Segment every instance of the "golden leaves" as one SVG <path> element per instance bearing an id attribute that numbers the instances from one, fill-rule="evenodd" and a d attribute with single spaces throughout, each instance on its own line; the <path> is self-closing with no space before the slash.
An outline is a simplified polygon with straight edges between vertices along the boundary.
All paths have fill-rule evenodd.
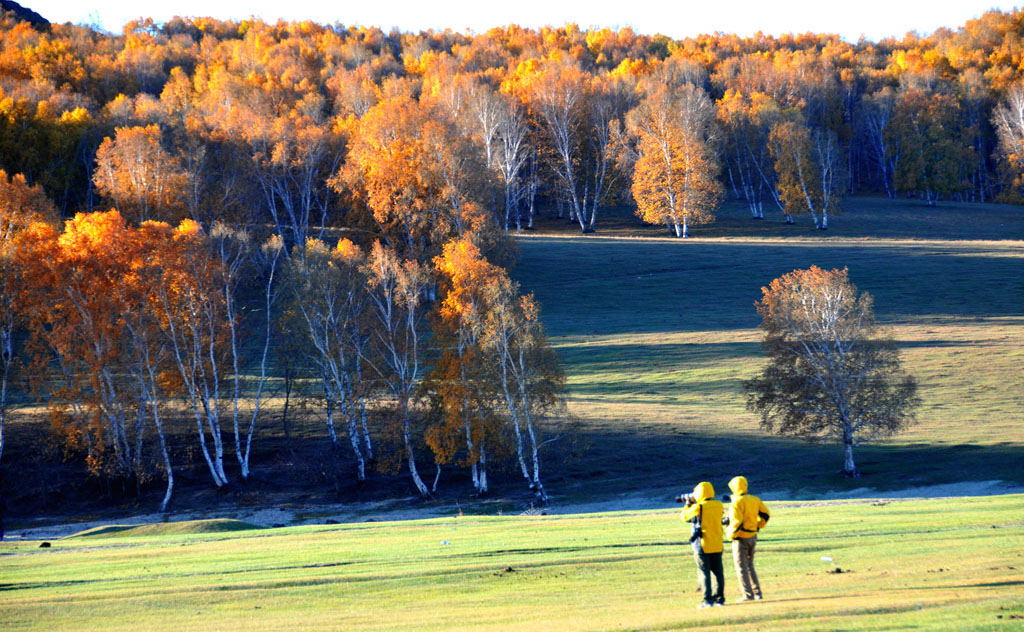
<path id="1" fill-rule="evenodd" d="M 116 128 L 115 137 L 105 139 L 97 151 L 97 167 L 93 179 L 100 193 L 111 198 L 115 205 L 139 222 L 150 219 L 176 219 L 183 210 L 182 200 L 189 176 L 177 159 L 162 148 L 160 127 L 153 125 Z"/>

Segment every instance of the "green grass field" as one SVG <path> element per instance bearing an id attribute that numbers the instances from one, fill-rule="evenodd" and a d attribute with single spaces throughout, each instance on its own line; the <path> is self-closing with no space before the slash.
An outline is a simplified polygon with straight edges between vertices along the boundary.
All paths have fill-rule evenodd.
<path id="1" fill-rule="evenodd" d="M 932 210 L 918 203 L 856 198 L 827 233 L 774 221 L 753 222 L 735 205 L 724 209 L 717 224 L 697 230 L 689 241 L 655 237 L 657 229 L 632 226 L 621 216 L 605 234 L 578 236 L 558 226 L 520 239 L 521 255 L 514 276 L 540 300 L 547 329 L 564 362 L 570 393 L 569 411 L 578 421 L 586 456 L 565 463 L 566 493 L 634 491 L 705 478 L 722 482 L 740 471 L 757 479 L 758 490 L 787 491 L 796 498 L 863 487 L 887 490 L 970 481 L 1001 480 L 1024 484 L 1024 378 L 1024 212 L 1018 207 L 946 204 Z M 922 402 L 917 424 L 895 438 L 857 447 L 855 455 L 865 477 L 850 481 L 836 474 L 842 465 L 838 447 L 764 436 L 755 417 L 745 410 L 741 383 L 763 364 L 755 303 L 772 278 L 814 264 L 827 268 L 848 268 L 852 282 L 874 296 L 879 321 L 890 327 L 901 346 L 906 368 L 919 379 Z M 743 236 L 725 238 L 721 224 Z"/>
<path id="2" fill-rule="evenodd" d="M 1024 496 L 880 503 L 774 503 L 772 520 L 759 541 L 757 563 L 766 600 L 740 605 L 730 554 L 725 554 L 727 608 L 700 611 L 694 563 L 683 538 L 689 533 L 674 510 L 565 516 L 457 517 L 424 521 L 250 530 L 227 523 L 171 523 L 62 539 L 43 549 L 34 542 L 0 544 L 0 627 L 4 630 L 77 631 L 136 630 L 184 632 L 194 630 L 670 630 L 719 626 L 733 630 L 788 630 L 1017 629 L 1024 623 Z"/>

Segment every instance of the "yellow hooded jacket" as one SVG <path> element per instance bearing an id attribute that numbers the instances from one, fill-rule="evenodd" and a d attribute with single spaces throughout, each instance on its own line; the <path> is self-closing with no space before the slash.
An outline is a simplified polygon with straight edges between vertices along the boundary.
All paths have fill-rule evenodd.
<path id="1" fill-rule="evenodd" d="M 744 476 L 736 476 L 729 483 L 729 487 L 734 495 L 731 505 L 728 535 L 729 539 L 738 539 L 749 538 L 757 535 L 758 531 L 766 525 L 771 514 L 759 497 L 747 494 L 748 484 Z"/>
<path id="2" fill-rule="evenodd" d="M 681 519 L 685 522 L 692 522 L 699 518 L 701 533 L 700 545 L 705 554 L 719 553 L 723 551 L 722 518 L 724 509 L 722 503 L 714 498 L 714 489 L 710 482 L 701 482 L 694 488 L 693 492 L 696 502 L 683 510 Z"/>

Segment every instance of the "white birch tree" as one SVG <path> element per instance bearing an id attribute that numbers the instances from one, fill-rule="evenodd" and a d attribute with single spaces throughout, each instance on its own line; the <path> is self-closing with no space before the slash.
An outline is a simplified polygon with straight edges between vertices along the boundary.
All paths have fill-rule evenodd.
<path id="1" fill-rule="evenodd" d="M 762 346 L 769 362 L 756 377 L 744 383 L 747 394 L 747 408 L 760 417 L 762 426 L 769 431 L 799 436 L 809 440 L 833 439 L 841 442 L 844 461 L 843 474 L 854 478 L 860 475 L 853 457 L 853 447 L 868 438 L 895 434 L 914 420 L 914 409 L 920 404 L 915 380 L 903 371 L 896 342 L 879 328 L 874 318 L 872 298 L 866 293 L 858 295 L 845 270 L 826 271 L 814 266 L 807 270 L 795 270 L 762 288 L 763 298 L 756 304 L 765 334 Z"/>
<path id="2" fill-rule="evenodd" d="M 363 359 L 372 368 L 394 398 L 398 428 L 401 435 L 410 476 L 418 492 L 425 497 L 431 494 L 421 477 L 417 467 L 413 434 L 414 396 L 421 377 L 423 294 L 430 282 L 429 275 L 418 262 L 409 260 L 403 261 L 391 250 L 375 242 L 371 249 L 365 266 L 372 324 L 370 329 L 375 349 L 368 353 L 364 352 Z"/>

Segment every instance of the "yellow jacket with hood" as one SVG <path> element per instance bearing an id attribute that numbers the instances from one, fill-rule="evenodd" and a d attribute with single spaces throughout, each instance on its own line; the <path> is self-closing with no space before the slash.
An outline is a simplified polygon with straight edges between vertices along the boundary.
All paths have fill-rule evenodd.
<path id="1" fill-rule="evenodd" d="M 766 525 L 771 514 L 759 497 L 747 494 L 748 486 L 747 480 L 742 476 L 736 476 L 729 483 L 729 488 L 734 494 L 731 505 L 728 535 L 729 539 L 740 539 L 749 538 L 757 535 L 758 531 Z"/>
<path id="2" fill-rule="evenodd" d="M 701 532 L 700 545 L 705 554 L 721 553 L 723 549 L 722 525 L 723 505 L 720 501 L 714 499 L 714 489 L 710 482 L 701 482 L 694 488 L 693 493 L 696 502 L 686 507 L 682 513 L 682 521 L 691 522 L 699 521 Z"/>

